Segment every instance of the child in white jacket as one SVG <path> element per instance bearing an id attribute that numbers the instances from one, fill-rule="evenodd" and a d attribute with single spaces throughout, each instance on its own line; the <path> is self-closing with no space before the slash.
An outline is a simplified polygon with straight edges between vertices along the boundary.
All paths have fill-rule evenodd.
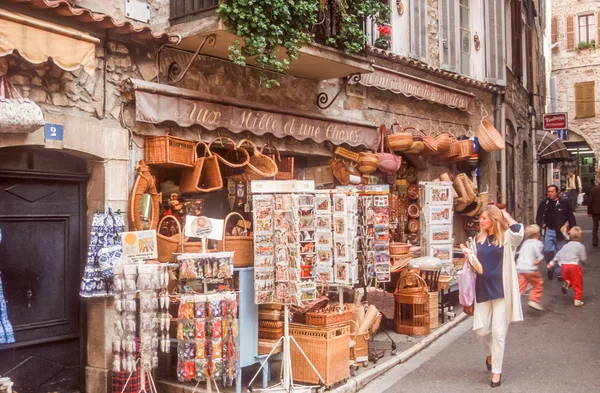
<path id="1" fill-rule="evenodd" d="M 544 245 L 540 240 L 541 232 L 540 228 L 537 224 L 528 225 L 525 231 L 525 240 L 521 246 L 517 260 L 517 266 L 520 294 L 523 295 L 529 283 L 532 287 L 529 293 L 527 306 L 542 312 L 543 308 L 540 303 L 540 299 L 543 291 L 543 280 L 538 268 L 540 261 L 544 259 L 543 249 Z"/>

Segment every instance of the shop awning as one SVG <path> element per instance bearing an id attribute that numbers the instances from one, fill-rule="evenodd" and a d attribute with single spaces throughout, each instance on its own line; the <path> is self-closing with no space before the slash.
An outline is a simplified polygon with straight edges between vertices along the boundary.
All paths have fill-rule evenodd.
<path id="1" fill-rule="evenodd" d="M 129 92 L 135 91 L 136 113 L 136 121 L 158 124 L 167 121 L 172 121 L 183 127 L 199 125 L 209 130 L 224 128 L 235 133 L 249 131 L 256 135 L 270 134 L 278 138 L 290 136 L 300 141 L 310 139 L 317 143 L 330 142 L 335 145 L 347 144 L 351 146 L 364 146 L 371 149 L 377 149 L 377 130 L 374 124 L 365 121 L 325 116 L 321 114 L 290 109 L 227 97 L 223 97 L 182 88 L 134 79 L 128 79 L 125 88 Z"/>
<path id="2" fill-rule="evenodd" d="M 555 135 L 547 131 L 536 130 L 536 144 L 539 163 L 546 163 L 564 161 L 568 160 L 569 158 L 568 152 L 563 142 Z"/>
<path id="3" fill-rule="evenodd" d="M 94 75 L 95 67 L 95 46 L 100 40 L 85 33 L 34 18 L 0 9 L 0 56 L 4 56 L 17 51 L 25 59 L 34 64 L 44 63 L 50 59 L 61 68 L 67 71 L 73 71 L 82 66 L 88 74 Z"/>

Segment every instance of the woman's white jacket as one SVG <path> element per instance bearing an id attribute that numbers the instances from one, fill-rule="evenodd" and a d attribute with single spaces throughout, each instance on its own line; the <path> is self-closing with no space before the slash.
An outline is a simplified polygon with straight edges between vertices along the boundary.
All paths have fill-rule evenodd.
<path id="1" fill-rule="evenodd" d="M 505 304 L 505 314 L 507 321 L 507 325 L 512 322 L 523 321 L 523 316 L 521 304 L 519 286 L 515 260 L 515 252 L 524 237 L 524 230 L 521 223 L 519 232 L 513 232 L 509 229 L 505 232 L 504 241 L 503 262 L 502 273 Z M 479 312 L 477 302 L 474 303 L 473 326 L 473 330 L 481 329 L 484 325 Z"/>

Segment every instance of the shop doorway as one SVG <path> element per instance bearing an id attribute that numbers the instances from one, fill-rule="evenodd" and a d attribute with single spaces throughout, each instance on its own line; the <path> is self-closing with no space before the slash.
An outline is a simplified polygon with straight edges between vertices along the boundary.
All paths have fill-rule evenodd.
<path id="1" fill-rule="evenodd" d="M 596 160 L 594 152 L 587 143 L 583 141 L 577 142 L 571 142 L 567 141 L 564 143 L 567 149 L 570 160 L 560 167 L 561 184 L 561 188 L 565 188 L 569 171 L 574 171 L 579 174 L 581 181 L 581 186 L 583 194 L 587 194 L 594 185 L 595 178 Z"/>
<path id="2" fill-rule="evenodd" d="M 0 374 L 11 378 L 18 392 L 69 392 L 81 390 L 84 370 L 82 363 L 85 357 L 84 322 L 78 290 L 85 253 L 86 197 L 86 164 L 84 160 L 62 153 L 40 149 L 8 148 L 0 150 L 0 228 L 2 235 L 0 246 L 0 267 L 9 319 L 13 326 L 16 343 L 0 345 Z"/>

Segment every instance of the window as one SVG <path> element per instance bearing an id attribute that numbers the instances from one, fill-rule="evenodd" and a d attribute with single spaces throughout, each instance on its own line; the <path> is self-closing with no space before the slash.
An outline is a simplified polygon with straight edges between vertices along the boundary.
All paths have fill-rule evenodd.
<path id="1" fill-rule="evenodd" d="M 575 86 L 576 114 L 576 118 L 595 117 L 595 82 L 583 82 L 581 83 L 576 83 Z"/>
<path id="2" fill-rule="evenodd" d="M 427 0 L 410 0 L 410 23 L 411 45 L 411 56 L 419 60 L 426 62 L 428 61 L 428 15 L 427 17 L 428 9 Z"/>
<path id="3" fill-rule="evenodd" d="M 596 34 L 595 19 L 593 14 L 588 15 L 583 15 L 578 17 L 579 38 L 579 42 L 584 42 L 589 43 L 596 40 Z"/>
<path id="4" fill-rule="evenodd" d="M 469 0 L 460 0 L 460 40 L 461 38 L 460 47 L 460 68 L 461 74 L 469 76 L 470 74 L 470 52 L 471 42 L 470 21 L 470 17 Z"/>
<path id="5" fill-rule="evenodd" d="M 441 68 L 455 72 L 459 72 L 464 75 L 470 75 L 470 49 L 471 41 L 469 4 L 469 0 L 448 0 L 439 2 L 439 32 L 440 60 Z"/>
<path id="6" fill-rule="evenodd" d="M 485 33 L 487 81 L 499 85 L 506 85 L 506 64 L 504 18 L 504 0 L 486 0 L 485 5 Z"/>

